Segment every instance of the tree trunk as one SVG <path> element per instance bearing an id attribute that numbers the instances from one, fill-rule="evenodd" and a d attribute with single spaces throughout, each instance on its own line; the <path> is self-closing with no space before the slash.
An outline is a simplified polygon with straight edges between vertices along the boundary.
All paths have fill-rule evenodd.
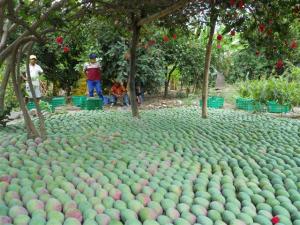
<path id="1" fill-rule="evenodd" d="M 200 93 L 201 87 L 201 75 L 198 71 L 197 76 L 195 84 L 195 91 L 194 92 L 195 94 Z"/>
<path id="2" fill-rule="evenodd" d="M 165 98 L 167 98 L 169 86 L 172 73 L 173 73 L 177 66 L 176 62 L 172 69 L 168 72 L 167 73 L 165 81 L 164 97 Z"/>
<path id="3" fill-rule="evenodd" d="M 67 98 L 70 97 L 71 93 L 71 87 L 69 85 L 66 89 L 66 96 Z"/>
<path id="4" fill-rule="evenodd" d="M 54 96 L 58 96 L 58 94 L 59 90 L 58 85 L 56 81 L 53 81 L 53 88 L 52 95 Z"/>
<path id="5" fill-rule="evenodd" d="M 133 15 L 132 22 L 132 26 L 133 32 L 131 44 L 130 53 L 130 68 L 128 80 L 129 84 L 129 90 L 130 98 L 132 113 L 133 117 L 139 117 L 138 104 L 137 106 L 135 86 L 136 64 L 136 50 L 139 38 L 140 27 L 137 24 L 137 22 Z"/>
<path id="6" fill-rule="evenodd" d="M 1 83 L 0 92 L 0 116 L 4 110 L 4 103 L 6 88 L 9 80 L 10 70 L 10 66 L 8 65 L 6 65 L 6 71 L 5 71 L 3 79 Z"/>
<path id="7" fill-rule="evenodd" d="M 186 97 L 189 97 L 190 91 L 191 87 L 190 89 L 190 84 L 186 89 Z"/>
<path id="8" fill-rule="evenodd" d="M 183 89 L 183 79 L 181 79 L 180 84 L 180 91 L 184 90 Z"/>
<path id="9" fill-rule="evenodd" d="M 207 104 L 208 96 L 208 88 L 209 76 L 209 72 L 211 60 L 211 54 L 213 39 L 216 24 L 217 20 L 217 16 L 215 10 L 215 3 L 214 0 L 211 6 L 210 25 L 210 30 L 209 37 L 206 49 L 205 64 L 203 78 L 202 98 L 202 118 L 208 118 Z"/>
<path id="10" fill-rule="evenodd" d="M 46 137 L 46 129 L 44 117 L 41 111 L 41 108 L 37 99 L 36 96 L 32 82 L 31 75 L 30 76 L 29 59 L 30 61 L 29 56 L 30 56 L 33 44 L 34 43 L 31 43 L 28 51 L 28 55 L 27 57 L 26 64 L 27 76 L 28 82 L 33 99 L 35 104 L 39 120 L 39 124 L 40 132 L 42 139 L 45 139 Z"/>
<path id="11" fill-rule="evenodd" d="M 166 70 L 165 75 L 165 80 L 164 84 L 165 82 L 164 91 L 164 98 L 166 98 L 168 94 L 168 85 L 169 87 L 168 80 L 168 74 L 169 76 L 168 71 L 168 66 L 165 66 L 165 72 Z"/>
<path id="12" fill-rule="evenodd" d="M 165 80 L 164 94 L 164 98 L 167 98 L 168 94 L 169 84 L 168 80 Z"/>
<path id="13" fill-rule="evenodd" d="M 70 104 L 71 102 L 71 91 L 72 91 L 70 86 L 67 86 L 66 89 L 65 95 L 67 104 Z"/>
<path id="14" fill-rule="evenodd" d="M 16 54 L 14 52 L 9 64 L 11 72 L 11 76 L 14 89 L 16 96 L 23 114 L 24 118 L 25 126 L 27 130 L 28 138 L 35 138 L 39 137 L 39 134 L 34 125 L 26 108 L 26 107 L 20 88 L 17 82 L 16 76 L 15 69 Z M 16 51 L 18 50 L 13 51 L 15 52 Z"/>

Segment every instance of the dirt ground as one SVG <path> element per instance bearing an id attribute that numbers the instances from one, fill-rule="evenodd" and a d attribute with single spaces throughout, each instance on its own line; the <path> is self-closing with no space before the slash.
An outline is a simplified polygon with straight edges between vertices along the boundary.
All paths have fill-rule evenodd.
<path id="1" fill-rule="evenodd" d="M 147 97 L 145 98 L 145 102 L 140 106 L 139 107 L 140 110 L 145 110 L 158 109 L 167 108 L 182 107 L 195 106 L 199 106 L 199 102 L 200 96 L 199 97 L 193 96 L 189 98 L 184 98 L 182 99 L 173 97 L 165 98 L 161 97 L 163 96 L 157 96 L 153 97 Z M 300 119 L 300 107 L 295 107 L 291 112 L 287 113 L 279 114 L 281 113 L 275 114 L 277 113 L 263 113 L 265 114 L 276 117 L 287 118 L 296 119 Z M 106 105 L 105 110 L 131 110 L 131 108 L 130 107 L 126 107 L 119 105 L 112 107 Z M 223 109 L 225 110 L 228 109 L 240 111 L 241 110 L 236 109 L 235 104 L 228 102 L 225 101 Z"/>
<path id="2" fill-rule="evenodd" d="M 138 106 L 140 110 L 146 110 L 168 108 L 180 107 L 199 106 L 199 101 L 201 97 L 198 95 L 192 95 L 187 98 L 176 98 L 175 93 L 171 92 L 168 98 L 164 98 L 161 96 L 155 95 L 157 96 L 145 96 L 145 100 L 142 105 Z M 234 97 L 231 93 L 227 93 L 228 89 L 224 89 L 223 93 L 217 93 L 225 98 L 225 103 L 223 108 L 224 110 L 228 109 L 235 110 Z M 296 119 L 300 119 L 300 107 L 295 107 L 291 112 L 284 114 L 278 114 L 264 113 L 271 116 L 278 117 Z M 57 108 L 55 113 L 73 113 L 81 110 L 80 108 L 70 105 L 65 106 Z M 104 105 L 104 110 L 111 111 L 109 110 L 118 111 L 124 110 L 129 111 L 131 110 L 130 106 L 128 107 L 120 105 L 122 104 L 118 104 L 112 107 L 109 105 Z M 8 124 L 12 124 L 22 120 L 22 112 L 13 112 L 11 115 L 12 121 Z M 31 113 L 34 117 L 35 113 L 31 111 Z"/>

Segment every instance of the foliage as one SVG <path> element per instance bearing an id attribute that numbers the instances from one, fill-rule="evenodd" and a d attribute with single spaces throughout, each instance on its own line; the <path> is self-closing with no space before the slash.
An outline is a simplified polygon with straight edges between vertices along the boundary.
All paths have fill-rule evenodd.
<path id="1" fill-rule="evenodd" d="M 282 77 L 276 78 L 271 76 L 270 78 L 258 80 L 248 80 L 244 82 L 240 83 L 239 90 L 239 94 L 243 97 L 248 98 L 252 98 L 260 102 L 265 103 L 269 101 L 275 101 L 281 104 L 290 104 L 295 106 L 300 104 L 300 82 L 297 80 L 290 80 L 286 77 Z"/>
<path id="2" fill-rule="evenodd" d="M 297 45 L 299 41 L 300 25 L 297 15 L 299 15 L 299 10 L 294 10 L 299 6 L 295 0 L 287 1 L 276 0 L 265 3 L 261 1 L 237 1 L 243 3 L 242 5 L 236 4 L 236 1 L 219 1 L 218 11 L 219 15 L 218 37 L 216 34 L 216 40 L 214 46 L 216 49 L 217 54 L 212 53 L 212 67 L 224 74 L 227 80 L 232 83 L 238 80 L 253 79 L 259 78 L 261 74 L 273 74 L 272 71 L 276 69 L 276 73 L 280 74 L 285 70 L 285 61 L 290 61 L 295 64 L 299 63 L 299 53 Z M 283 60 L 283 66 L 276 67 L 277 61 Z M 229 2 L 233 4 L 228 6 Z M 220 39 L 217 41 L 217 37 Z"/>
<path id="3" fill-rule="evenodd" d="M 38 45 L 34 48 L 34 52 L 38 57 L 38 59 L 44 71 L 44 75 L 47 80 L 52 82 L 58 85 L 58 87 L 70 93 L 72 88 L 80 78 L 81 74 L 76 68 L 76 66 L 79 62 L 78 55 L 82 52 L 79 40 L 79 36 L 77 40 L 67 39 L 66 41 L 70 47 L 70 52 L 64 52 L 62 48 L 55 43 L 55 39 L 56 35 L 52 35 L 49 38 L 51 41 L 45 45 Z"/>
<path id="4" fill-rule="evenodd" d="M 246 49 L 241 50 L 232 54 L 230 58 L 231 59 L 230 68 L 229 72 L 227 76 L 225 76 L 226 80 L 230 83 L 233 83 L 239 80 L 255 79 L 259 79 L 260 78 L 262 74 L 271 74 L 272 68 L 269 67 L 268 62 L 265 58 L 259 55 L 257 55 L 250 49 L 246 48 Z"/>
<path id="5" fill-rule="evenodd" d="M 40 101 L 40 104 L 39 102 L 42 111 L 44 111 L 53 112 L 53 108 L 50 104 L 49 102 L 44 101 Z"/>
<path id="6" fill-rule="evenodd" d="M 4 128 L 6 125 L 8 121 L 9 123 L 9 115 L 10 115 L 12 110 L 14 107 L 15 106 L 11 103 L 8 103 L 8 105 L 5 105 L 5 107 L 3 111 L 0 111 L 0 126 L 1 124 Z"/>
<path id="7" fill-rule="evenodd" d="M 0 124 L 4 126 L 5 126 L 8 121 L 9 121 L 8 118 L 12 110 L 18 107 L 18 103 L 16 97 L 11 83 L 9 81 L 8 83 L 5 94 L 4 103 L 4 107 L 3 112 L 1 109 L 0 112 Z M 0 67 L 0 82 L 1 84 L 3 73 L 4 73 L 3 68 L 4 67 Z"/>
<path id="8" fill-rule="evenodd" d="M 6 103 L 4 109 L 0 111 L 0 125 L 4 126 L 5 127 L 7 123 L 8 121 L 9 123 L 9 117 L 12 111 L 17 105 L 16 103 L 15 105 L 15 102 L 10 101 Z"/>
<path id="9" fill-rule="evenodd" d="M 137 72 L 136 77 L 143 82 L 147 92 L 156 92 L 164 85 L 165 75 L 172 67 L 177 65 L 178 79 L 181 79 L 185 85 L 190 85 L 194 83 L 201 73 L 201 66 L 199 62 L 200 57 L 194 56 L 200 53 L 204 58 L 204 53 L 200 48 L 197 37 L 193 34 L 187 35 L 180 31 L 162 29 L 153 25 L 144 27 L 141 32 L 142 36 L 138 45 L 137 54 Z M 112 80 L 115 79 L 126 82 L 128 77 L 130 56 L 129 49 L 128 31 L 121 28 L 117 29 L 110 23 L 104 20 L 100 23 L 95 16 L 84 23 L 77 33 L 81 32 L 85 34 L 85 40 L 83 50 L 79 56 L 81 62 L 77 65 L 77 69 L 81 71 L 84 60 L 85 62 L 90 52 L 97 52 L 103 71 L 103 79 L 104 87 L 109 86 Z M 86 29 L 92 29 L 94 32 L 90 32 Z M 164 37 L 168 37 L 168 41 L 164 40 Z M 199 75 L 195 76 L 195 71 Z M 189 42 L 185 41 L 190 38 Z"/>
<path id="10" fill-rule="evenodd" d="M 77 96 L 83 96 L 87 94 L 87 89 L 86 78 L 84 77 L 80 79 L 79 79 L 74 87 L 73 92 L 72 90 L 72 95 Z"/>
<path id="11" fill-rule="evenodd" d="M 181 53 L 179 64 L 179 68 L 181 73 L 181 75 L 180 79 L 183 84 L 188 86 L 194 84 L 192 83 L 201 82 L 202 78 L 202 73 L 204 66 L 204 58 L 205 54 L 204 47 L 199 39 L 195 36 L 191 34 L 190 36 L 185 37 L 186 41 L 182 40 Z"/>
<path id="12" fill-rule="evenodd" d="M 187 93 L 181 91 L 176 93 L 176 98 L 184 98 L 188 97 L 187 94 Z"/>
<path id="13" fill-rule="evenodd" d="M 296 66 L 289 62 L 287 62 L 288 67 L 287 68 L 283 74 L 283 76 L 287 78 L 289 82 L 290 81 L 300 82 L 300 67 L 298 66 Z"/>
<path id="14" fill-rule="evenodd" d="M 274 66 L 278 59 L 290 60 L 294 58 L 294 54 L 296 51 L 296 49 L 291 47 L 292 40 L 296 38 L 295 35 L 294 28 L 292 27 L 299 26 L 299 22 L 297 18 L 297 13 L 293 12 L 297 2 L 293 0 L 289 1 L 284 1 L 276 0 L 268 2 L 268 4 L 264 4 L 259 2 L 255 3 L 256 7 L 255 14 L 252 19 L 248 20 L 244 25 L 243 33 L 242 37 L 249 42 L 249 47 L 254 52 L 259 51 L 268 61 L 270 66 Z"/>

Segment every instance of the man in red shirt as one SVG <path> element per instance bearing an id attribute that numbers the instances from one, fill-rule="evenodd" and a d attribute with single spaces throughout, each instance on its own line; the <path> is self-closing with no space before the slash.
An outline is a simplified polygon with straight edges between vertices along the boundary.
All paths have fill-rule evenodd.
<path id="1" fill-rule="evenodd" d="M 90 98 L 94 96 L 94 89 L 96 89 L 96 91 L 99 97 L 103 101 L 102 89 L 101 82 L 101 69 L 100 64 L 96 61 L 97 55 L 93 53 L 89 55 L 90 61 L 90 62 L 85 64 L 84 67 L 84 72 L 87 78 L 87 82 L 89 94 Z"/>
<path id="2" fill-rule="evenodd" d="M 129 105 L 128 102 L 128 97 L 126 89 L 120 82 L 115 82 L 111 88 L 111 93 L 113 97 L 113 102 L 111 106 L 115 105 L 117 103 L 117 99 L 120 98 L 124 99 L 123 100 L 123 104 L 127 106 Z"/>

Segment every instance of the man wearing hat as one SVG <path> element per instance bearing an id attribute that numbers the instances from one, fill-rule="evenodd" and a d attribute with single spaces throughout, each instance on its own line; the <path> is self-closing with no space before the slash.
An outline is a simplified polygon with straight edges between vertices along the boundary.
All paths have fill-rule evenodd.
<path id="1" fill-rule="evenodd" d="M 87 78 L 87 82 L 89 94 L 90 98 L 94 96 L 94 90 L 95 88 L 97 93 L 99 97 L 99 98 L 103 100 L 102 90 L 101 83 L 101 69 L 100 64 L 96 61 L 97 55 L 93 53 L 89 55 L 90 61 L 90 62 L 85 64 L 84 67 L 84 72 Z"/>
<path id="2" fill-rule="evenodd" d="M 34 55 L 30 55 L 30 60 L 29 67 L 30 75 L 32 82 L 34 91 L 37 99 L 38 99 L 39 101 L 42 96 L 41 92 L 40 87 L 39 75 L 43 73 L 43 69 L 37 64 L 36 65 L 37 57 Z M 28 75 L 25 78 L 23 75 L 23 79 L 26 80 L 26 91 L 29 97 L 29 98 L 33 98 L 32 92 L 31 92 L 27 77 Z"/>

